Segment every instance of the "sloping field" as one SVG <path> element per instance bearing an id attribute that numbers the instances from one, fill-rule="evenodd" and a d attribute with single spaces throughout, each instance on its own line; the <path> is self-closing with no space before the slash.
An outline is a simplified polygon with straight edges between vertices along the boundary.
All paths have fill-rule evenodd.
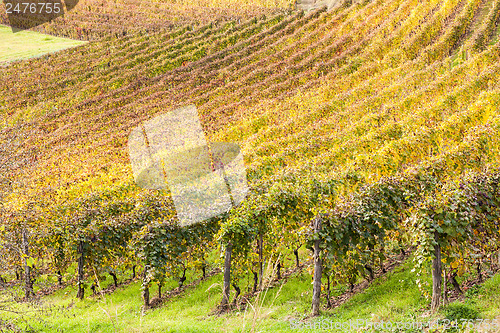
<path id="1" fill-rule="evenodd" d="M 30 135 L 23 145 L 37 163 L 22 163 L 24 172 L 35 169 L 42 174 L 29 177 L 34 182 L 45 174 L 57 175 L 75 185 L 75 180 L 99 176 L 79 164 L 101 168 L 124 166 L 123 172 L 113 178 L 130 179 L 125 148 L 128 130 L 145 119 L 179 105 L 195 102 L 202 111 L 208 133 L 229 139 L 235 135 L 249 147 L 247 154 L 250 166 L 277 159 L 299 164 L 321 158 L 325 163 L 344 168 L 349 158 L 370 159 L 368 148 L 374 153 L 377 146 L 398 149 L 397 142 L 406 141 L 405 121 L 410 121 L 412 131 L 424 131 L 424 127 L 451 121 L 447 115 L 434 119 L 432 124 L 412 121 L 421 113 L 407 112 L 422 108 L 425 115 L 448 101 L 453 96 L 454 108 L 467 107 L 471 95 L 476 100 L 481 91 L 486 98 L 491 87 L 472 83 L 480 79 L 493 84 L 496 46 L 487 47 L 490 36 L 478 47 L 481 52 L 461 51 L 463 44 L 472 44 L 488 31 L 488 20 L 472 33 L 466 30 L 474 16 L 476 3 L 419 4 L 417 8 L 410 2 L 390 2 L 380 4 L 372 2 L 331 12 L 318 11 L 305 16 L 277 16 L 258 19 L 239 24 L 207 25 L 193 31 L 182 29 L 170 34 L 139 35 L 77 48 L 2 70 L 2 90 L 6 92 L 0 104 L 5 126 L 24 126 Z M 383 172 L 379 169 L 379 174 L 391 174 L 407 162 L 420 160 L 416 155 L 422 150 L 405 150 L 406 157 L 395 151 L 389 155 L 401 161 Z M 71 160 L 69 170 L 54 171 L 51 158 L 63 160 L 67 157 Z M 13 161 L 21 161 L 26 152 L 19 150 Z M 424 159 L 432 158 L 441 150 L 436 147 L 432 156 L 422 155 Z M 460 112 L 446 108 L 449 115 L 459 116 Z M 4 136 L 14 135 L 13 131 L 5 127 Z M 371 167 L 372 163 L 356 163 L 361 167 Z M 451 150 L 459 141 L 446 144 Z M 342 150 L 342 161 L 335 157 Z M 25 118 L 35 120 L 26 125 Z"/>
<path id="2" fill-rule="evenodd" d="M 79 0 L 73 9 L 48 23 L 35 27 L 30 30 L 61 37 L 83 40 L 95 40 L 103 38 L 117 38 L 132 34 L 165 31 L 187 25 L 194 26 L 206 24 L 215 21 L 244 20 L 265 14 L 287 11 L 291 6 L 291 0 L 270 0 L 248 1 L 222 0 L 173 1 L 135 0 L 117 0 L 113 1 L 99 0 Z M 8 24 L 8 19 L 3 9 L 0 13 L 0 24 Z"/>
<path id="3" fill-rule="evenodd" d="M 260 300 L 252 300 L 253 310 L 250 306 L 244 313 L 222 316 L 209 315 L 210 311 L 217 303 L 220 290 L 216 285 L 222 274 L 213 275 L 199 282 L 199 273 L 187 278 L 195 284 L 186 286 L 180 294 L 166 295 L 163 306 L 144 312 L 140 312 L 141 303 L 139 298 L 134 296 L 140 293 L 140 281 L 122 285 L 112 292 L 101 297 L 90 297 L 81 302 L 75 302 L 67 292 L 71 291 L 70 286 L 59 290 L 44 298 L 44 308 L 30 307 L 36 314 L 29 324 L 33 331 L 98 332 L 247 332 L 253 329 L 263 332 L 355 332 L 355 329 L 335 329 L 352 321 L 371 322 L 379 325 L 383 322 L 403 323 L 408 326 L 406 332 L 410 332 L 413 324 L 415 328 L 413 332 L 421 332 L 416 323 L 429 321 L 429 317 L 421 317 L 425 312 L 425 299 L 420 297 L 420 292 L 415 283 L 416 277 L 411 272 L 411 260 L 369 284 L 364 291 L 351 296 L 341 285 L 331 289 L 332 299 L 350 296 L 345 304 L 330 310 L 320 317 L 306 321 L 302 320 L 302 313 L 309 310 L 310 289 L 309 285 L 310 277 L 305 270 L 291 276 L 286 282 L 282 281 L 274 288 L 268 290 Z M 498 306 L 498 293 L 500 289 L 500 275 L 496 275 L 479 288 L 471 288 L 466 292 L 465 301 L 467 305 L 456 302 L 442 312 L 439 316 L 445 324 L 445 319 L 454 308 L 466 313 L 471 308 L 470 304 L 476 304 L 485 323 L 482 327 L 500 322 L 490 320 L 500 313 Z M 176 282 L 169 280 L 164 287 L 176 290 Z M 100 282 L 103 287 L 112 285 L 112 280 Z M 17 309 L 27 308 L 28 304 L 20 304 Z M 7 313 L 6 318 L 15 316 Z M 494 332 L 485 328 L 484 332 Z"/>
<path id="4" fill-rule="evenodd" d="M 475 268 L 480 278 L 499 250 L 500 191 L 497 169 L 499 165 L 500 47 L 497 34 L 500 14 L 500 0 L 378 0 L 370 1 L 346 1 L 329 12 L 322 8 L 310 12 L 276 13 L 244 21 L 215 22 L 197 27 L 186 26 L 167 32 L 129 34 L 122 38 L 110 38 L 0 69 L 0 195 L 2 202 L 3 243 L 25 244 L 28 231 L 42 272 L 61 275 L 75 262 L 82 266 L 77 278 L 81 298 L 84 282 L 93 280 L 89 272 L 121 274 L 132 267 L 143 267 L 143 306 L 148 307 L 149 287 L 154 283 L 162 285 L 166 277 L 184 278 L 186 270 L 202 269 L 213 251 L 225 253 L 214 264 L 226 267 L 234 289 L 250 276 L 258 282 L 264 258 L 276 261 L 276 266 L 305 245 L 316 252 L 316 271 L 315 300 L 321 297 L 321 276 L 336 284 L 351 285 L 360 278 L 369 277 L 390 253 L 414 245 L 417 271 L 433 260 L 433 286 L 418 284 L 433 310 L 439 305 L 441 265 L 453 276 Z M 134 185 L 126 147 L 130 129 L 155 116 L 186 104 L 196 104 L 209 140 L 241 143 L 252 193 L 243 204 L 220 217 L 188 229 L 179 228 L 169 195 L 139 189 Z M 13 275 L 26 259 L 12 247 L 4 246 L 0 260 L 6 274 Z M 230 310 L 227 274 L 221 312 Z M 312 314 L 318 314 L 317 302 Z"/>
<path id="5" fill-rule="evenodd" d="M 49 53 L 84 44 L 84 42 L 55 37 L 29 31 L 25 31 L 17 33 L 13 33 L 11 28 L 0 24 L 0 63 L 29 58 L 37 57 Z"/>

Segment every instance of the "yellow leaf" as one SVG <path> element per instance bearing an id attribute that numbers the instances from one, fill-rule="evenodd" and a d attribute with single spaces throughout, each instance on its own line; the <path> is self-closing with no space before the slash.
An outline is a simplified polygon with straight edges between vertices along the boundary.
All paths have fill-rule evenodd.
<path id="1" fill-rule="evenodd" d="M 30 257 L 26 259 L 26 264 L 31 268 L 33 268 L 33 266 L 35 262 L 35 260 L 31 257 Z"/>

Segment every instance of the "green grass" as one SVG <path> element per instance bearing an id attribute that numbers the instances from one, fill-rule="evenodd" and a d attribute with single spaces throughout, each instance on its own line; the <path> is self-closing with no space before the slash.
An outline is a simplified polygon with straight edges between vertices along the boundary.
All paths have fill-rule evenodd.
<path id="1" fill-rule="evenodd" d="M 382 320 L 386 321 L 403 320 L 410 320 L 421 314 L 423 308 L 427 305 L 427 301 L 421 295 L 416 283 L 417 275 L 411 272 L 411 260 L 401 266 L 397 267 L 389 273 L 376 280 L 362 293 L 357 294 L 346 303 L 333 311 L 332 317 L 340 319 L 345 321 L 351 319 Z"/>
<path id="2" fill-rule="evenodd" d="M 35 332 L 253 332 L 279 332 L 325 332 L 320 329 L 309 329 L 316 323 L 328 323 L 333 328 L 338 324 L 363 320 L 367 322 L 426 322 L 430 320 L 452 318 L 474 315 L 484 319 L 495 319 L 500 315 L 500 275 L 493 276 L 482 285 L 468 290 L 464 302 L 455 302 L 431 316 L 429 309 L 429 301 L 424 298 L 416 285 L 416 273 L 411 271 L 413 265 L 411 259 L 384 276 L 375 280 L 361 293 L 357 294 L 344 304 L 333 310 L 323 310 L 321 316 L 313 319 L 309 318 L 312 289 L 311 278 L 306 270 L 271 288 L 259 299 L 251 300 L 252 306 L 243 312 L 234 312 L 219 316 L 211 314 L 220 300 L 222 274 L 215 275 L 188 289 L 180 295 L 170 299 L 160 307 L 143 312 L 141 308 L 140 281 L 136 281 L 126 286 L 119 287 L 116 291 L 101 298 L 89 297 L 88 293 L 83 301 L 75 300 L 76 288 L 68 287 L 42 299 L 42 303 L 32 308 L 26 304 L 15 304 L 14 308 L 20 310 L 39 309 L 31 314 L 29 322 Z M 164 292 L 176 288 L 177 282 L 169 279 L 163 288 Z M 252 285 L 251 279 L 239 282 L 243 294 Z M 332 289 L 332 296 L 339 295 L 347 289 L 341 285 Z M 191 272 L 187 277 L 186 284 L 199 277 L 199 272 Z M 422 280 L 430 289 L 430 272 L 424 272 Z M 292 329 L 291 323 L 303 320 L 303 329 Z M 157 289 L 155 284 L 150 289 L 151 297 L 156 297 Z M 388 332 L 419 332 L 419 330 L 388 330 Z M 113 281 L 108 277 L 101 285 L 105 287 Z M 331 332 L 344 332 L 353 330 L 333 330 Z M 15 319 L 16 315 L 8 314 L 8 318 Z M 20 327 L 26 327 L 21 321 L 17 321 Z"/>
<path id="3" fill-rule="evenodd" d="M 79 41 L 51 36 L 30 31 L 21 31 L 13 33 L 11 28 L 4 25 L 0 25 L 0 63 L 31 58 L 41 56 L 45 54 L 80 45 L 86 43 L 86 42 Z"/>
<path id="4" fill-rule="evenodd" d="M 465 293 L 470 295 L 464 302 L 472 306 L 480 312 L 482 318 L 487 319 L 491 319 L 496 318 L 500 316 L 500 274 L 498 274 L 487 280 L 481 285 L 479 286 L 472 293 L 470 289 Z"/>

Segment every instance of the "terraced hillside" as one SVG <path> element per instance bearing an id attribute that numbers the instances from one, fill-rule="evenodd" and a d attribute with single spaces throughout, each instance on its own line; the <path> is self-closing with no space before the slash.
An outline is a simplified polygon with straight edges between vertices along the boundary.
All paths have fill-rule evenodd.
<path id="1" fill-rule="evenodd" d="M 322 276 L 339 284 L 352 284 L 383 264 L 385 256 L 402 247 L 416 245 L 416 269 L 433 260 L 432 309 L 440 306 L 442 257 L 444 268 L 457 273 L 486 266 L 498 249 L 500 208 L 498 183 L 499 133 L 499 31 L 500 1 L 486 0 L 375 0 L 371 1 L 347 1 L 327 12 L 324 7 L 308 12 L 269 15 L 241 22 L 211 23 L 195 28 L 183 27 L 171 32 L 141 33 L 105 39 L 39 59 L 15 63 L 0 70 L 0 115 L 0 188 L 3 227 L 0 274 L 16 274 L 28 257 L 39 258 L 36 274 L 63 274 L 73 262 L 82 268 L 72 275 L 81 299 L 84 295 L 84 281 L 93 280 L 89 272 L 123 274 L 123 268 L 142 267 L 144 306 L 149 306 L 149 289 L 153 282 L 161 286 L 167 277 L 185 278 L 186 270 L 205 269 L 211 251 L 223 251 L 224 257 L 213 264 L 225 267 L 221 312 L 230 309 L 229 288 L 252 276 L 262 285 L 263 258 L 275 260 L 278 272 L 284 257 L 296 255 L 302 246 L 313 250 L 315 262 L 313 312 L 318 315 Z M 252 193 L 242 205 L 221 217 L 187 229 L 178 226 L 170 197 L 135 188 L 126 148 L 130 129 L 155 116 L 186 104 L 196 104 L 209 140 L 242 143 Z M 32 249 L 28 255 L 4 244 L 28 244 Z M 421 286 L 424 296 L 431 287 Z"/>
<path id="2" fill-rule="evenodd" d="M 97 0 L 79 0 L 74 8 L 69 11 L 65 11 L 65 15 L 42 25 L 29 29 L 47 34 L 81 40 L 97 40 L 105 37 L 112 38 L 117 38 L 139 33 L 165 32 L 186 25 L 194 26 L 207 24 L 213 21 L 239 21 L 266 14 L 271 14 L 289 9 L 291 5 L 290 0 L 251 1 L 215 0 L 179 1 L 150 1 L 122 0 L 113 1 Z M 9 25 L 8 18 L 3 8 L 0 12 L 0 24 Z"/>

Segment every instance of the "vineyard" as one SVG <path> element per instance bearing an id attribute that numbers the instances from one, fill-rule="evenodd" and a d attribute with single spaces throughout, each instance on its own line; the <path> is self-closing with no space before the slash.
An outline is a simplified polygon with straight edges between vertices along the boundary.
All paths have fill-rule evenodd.
<path id="1" fill-rule="evenodd" d="M 141 12 L 139 2 L 85 0 L 73 11 L 35 30 L 92 42 L 35 59 L 13 62 L 0 71 L 0 286 L 18 286 L 18 301 L 30 301 L 52 289 L 73 287 L 71 294 L 82 301 L 95 295 L 109 276 L 115 289 L 126 281 L 139 281 L 142 312 L 168 305 L 165 295 L 208 279 L 219 285 L 216 304 L 205 315 L 229 315 L 248 309 L 248 303 L 264 294 L 273 282 L 286 281 L 295 270 L 310 270 L 307 316 L 315 317 L 331 311 L 334 287 L 346 286 L 351 292 L 360 281 L 372 282 L 397 255 L 412 256 L 410 266 L 425 306 L 433 313 L 447 304 L 451 286 L 459 295 L 470 271 L 482 283 L 500 268 L 500 0 L 405 0 L 341 1 L 328 10 L 325 6 L 306 12 L 294 10 L 289 2 L 236 5 L 191 6 L 188 2 L 174 5 L 156 1 L 151 11 Z M 129 131 L 157 115 L 191 103 L 197 106 L 209 142 L 237 142 L 242 146 L 250 193 L 240 206 L 202 223 L 181 228 L 169 191 L 144 190 L 135 185 L 127 149 Z"/>
<path id="2" fill-rule="evenodd" d="M 66 9 L 71 1 L 75 2 L 74 9 L 65 11 L 65 15 L 57 18 L 45 24 L 30 29 L 30 30 L 57 36 L 81 40 L 99 40 L 103 38 L 111 39 L 134 35 L 168 31 L 172 29 L 186 25 L 201 25 L 216 21 L 238 21 L 245 20 L 256 16 L 286 11 L 293 6 L 289 0 L 245 1 L 225 0 L 221 1 L 211 0 L 183 1 L 160 1 L 116 0 L 112 1 L 98 0 L 66 0 Z M 3 9 L 0 13 L 0 24 L 9 25 L 9 20 Z"/>

